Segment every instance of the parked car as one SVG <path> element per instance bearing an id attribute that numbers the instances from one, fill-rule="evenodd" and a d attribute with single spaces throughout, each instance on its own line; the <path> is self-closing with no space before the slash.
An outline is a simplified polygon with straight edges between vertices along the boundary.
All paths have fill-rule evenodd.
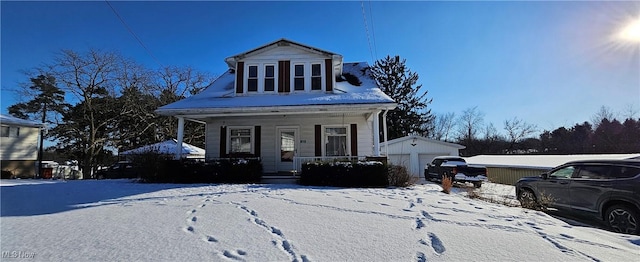
<path id="1" fill-rule="evenodd" d="M 640 234 L 640 160 L 607 160 L 595 161 L 574 161 L 559 166 L 537 177 L 525 177 L 515 183 L 517 199 L 522 203 L 533 201 L 539 203 L 541 199 L 547 197 L 551 199 L 548 206 L 557 208 L 560 213 L 570 212 L 585 213 L 596 219 L 602 220 L 615 232 L 631 234 Z"/>
<path id="2" fill-rule="evenodd" d="M 96 177 L 99 179 L 109 179 L 130 178 L 138 178 L 138 168 L 134 166 L 134 164 L 128 161 L 120 161 L 104 169 L 98 170 L 96 173 Z"/>
<path id="3" fill-rule="evenodd" d="M 460 157 L 450 156 L 440 156 L 434 158 L 425 168 L 424 174 L 427 181 L 439 181 L 445 176 L 450 177 L 455 182 L 470 182 L 477 188 L 481 187 L 483 181 L 487 181 L 487 170 L 485 166 L 472 165 L 468 165 L 464 159 Z"/>

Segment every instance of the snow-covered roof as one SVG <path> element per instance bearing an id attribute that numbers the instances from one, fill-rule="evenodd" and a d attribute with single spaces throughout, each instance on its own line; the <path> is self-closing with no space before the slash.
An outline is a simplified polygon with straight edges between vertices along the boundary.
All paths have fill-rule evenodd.
<path id="1" fill-rule="evenodd" d="M 387 144 L 390 145 L 403 142 L 408 140 L 412 140 L 414 139 L 417 141 L 421 141 L 429 143 L 437 144 L 445 146 L 452 147 L 458 149 L 462 149 L 466 148 L 465 146 L 453 143 L 446 142 L 438 140 L 431 139 L 420 136 L 414 135 L 409 135 L 404 137 L 393 139 L 388 141 Z"/>
<path id="2" fill-rule="evenodd" d="M 13 125 L 31 127 L 43 127 L 46 125 L 44 124 L 39 122 L 28 120 L 22 119 L 8 115 L 0 114 L 0 123 L 9 125 Z"/>
<path id="3" fill-rule="evenodd" d="M 293 109 L 304 106 L 351 105 L 376 105 L 391 108 L 395 107 L 395 102 L 379 88 L 371 76 L 366 61 L 357 63 L 344 63 L 343 68 L 343 74 L 349 73 L 357 77 L 361 82 L 360 86 L 355 86 L 346 81 L 337 82 L 332 93 L 319 92 L 280 94 L 254 94 L 235 96 L 234 89 L 235 73 L 231 70 L 227 71 L 210 86 L 198 94 L 161 107 L 156 110 L 157 113 L 165 115 L 217 113 L 251 109 L 268 111 L 269 108 L 286 109 Z"/>
<path id="4" fill-rule="evenodd" d="M 120 155 L 132 155 L 148 153 L 154 153 L 172 155 L 170 154 L 175 154 L 177 146 L 177 141 L 174 139 L 153 144 L 144 146 L 139 148 L 126 151 L 120 153 Z M 193 156 L 205 156 L 205 150 L 201 148 L 182 142 L 182 155 Z"/>
<path id="5" fill-rule="evenodd" d="M 636 159 L 640 159 L 640 153 L 634 154 L 596 154 L 574 155 L 481 155 L 470 157 L 466 157 L 465 160 L 470 164 L 484 165 L 490 167 L 514 167 L 540 169 L 549 169 L 571 161 L 588 160 L 615 160 Z"/>

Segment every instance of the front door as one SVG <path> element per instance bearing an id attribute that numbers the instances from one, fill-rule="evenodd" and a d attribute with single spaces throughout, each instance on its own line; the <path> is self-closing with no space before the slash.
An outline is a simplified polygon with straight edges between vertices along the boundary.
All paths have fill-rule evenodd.
<path id="1" fill-rule="evenodd" d="M 298 128 L 292 128 L 278 127 L 277 130 L 277 151 L 279 154 L 276 158 L 277 166 L 279 172 L 291 172 L 294 168 L 294 162 L 293 160 L 296 155 L 298 146 Z"/>

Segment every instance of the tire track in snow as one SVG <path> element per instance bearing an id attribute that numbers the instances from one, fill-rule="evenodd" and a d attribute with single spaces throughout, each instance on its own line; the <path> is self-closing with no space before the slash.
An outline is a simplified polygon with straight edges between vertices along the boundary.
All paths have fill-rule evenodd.
<path id="1" fill-rule="evenodd" d="M 299 255 L 295 247 L 291 243 L 285 236 L 283 232 L 279 228 L 270 225 L 260 218 L 255 210 L 250 209 L 246 206 L 240 203 L 230 202 L 230 203 L 235 205 L 249 214 L 253 218 L 249 220 L 266 230 L 276 239 L 271 242 L 278 247 L 284 252 L 291 258 L 293 262 L 308 262 L 310 261 L 307 256 L 303 255 Z"/>

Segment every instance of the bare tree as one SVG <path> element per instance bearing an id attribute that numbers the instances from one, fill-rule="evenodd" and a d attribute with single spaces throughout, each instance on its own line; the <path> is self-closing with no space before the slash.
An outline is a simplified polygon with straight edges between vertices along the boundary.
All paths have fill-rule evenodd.
<path id="1" fill-rule="evenodd" d="M 208 73 L 196 70 L 190 67 L 165 67 L 156 72 L 158 81 L 154 85 L 154 92 L 159 99 L 159 107 L 196 94 L 208 87 L 215 81 L 216 77 Z M 177 132 L 177 121 L 174 117 L 158 116 L 156 123 L 156 132 L 159 140 L 165 140 L 170 138 L 174 138 Z M 203 124 L 188 121 L 185 125 L 185 134 L 184 141 L 199 146 L 204 146 L 205 133 Z"/>
<path id="2" fill-rule="evenodd" d="M 458 119 L 458 135 L 460 140 L 463 141 L 469 142 L 475 139 L 482 128 L 484 121 L 484 113 L 480 112 L 476 106 L 464 110 L 461 115 Z"/>
<path id="3" fill-rule="evenodd" d="M 431 121 L 432 127 L 432 132 L 430 137 L 437 140 L 448 141 L 453 138 L 449 137 L 451 136 L 456 125 L 455 118 L 455 112 L 450 112 L 448 113 L 438 114 L 434 116 L 434 121 Z"/>
<path id="4" fill-rule="evenodd" d="M 613 121 L 615 117 L 610 107 L 604 105 L 600 107 L 599 111 L 594 114 L 591 119 L 591 121 L 594 127 L 594 129 L 597 128 L 600 123 L 604 120 Z"/>
<path id="5" fill-rule="evenodd" d="M 116 118 L 120 115 L 116 108 L 105 108 L 112 103 L 110 94 L 114 94 L 118 83 L 118 69 L 122 67 L 124 59 L 117 53 L 91 49 L 87 52 L 81 53 L 70 50 L 63 50 L 54 58 L 54 62 L 42 69 L 47 71 L 61 83 L 61 88 L 68 93 L 73 95 L 78 104 L 64 116 L 65 122 L 60 124 L 53 130 L 55 137 L 60 140 L 63 147 L 71 148 L 81 151 L 79 155 L 83 170 L 83 178 L 92 178 L 93 170 L 96 166 L 99 155 L 104 154 L 109 141 L 109 135 L 115 126 Z"/>
<path id="6" fill-rule="evenodd" d="M 633 104 L 628 104 L 624 109 L 622 112 L 622 118 L 623 116 L 625 120 L 628 119 L 635 119 L 637 116 L 639 112 L 638 108 Z"/>
<path id="7" fill-rule="evenodd" d="M 504 121 L 504 128 L 506 132 L 508 141 L 509 141 L 509 146 L 508 150 L 513 152 L 516 143 L 528 137 L 534 133 L 538 129 L 535 125 L 527 123 L 524 121 L 515 117 L 511 119 Z"/>

